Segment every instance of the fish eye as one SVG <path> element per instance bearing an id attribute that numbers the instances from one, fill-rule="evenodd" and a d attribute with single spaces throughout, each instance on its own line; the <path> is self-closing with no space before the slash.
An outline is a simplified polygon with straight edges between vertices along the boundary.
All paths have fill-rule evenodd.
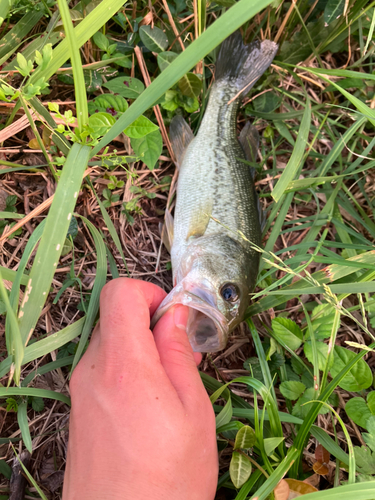
<path id="1" fill-rule="evenodd" d="M 225 283 L 221 288 L 220 293 L 224 300 L 230 302 L 234 302 L 238 300 L 239 296 L 239 292 L 238 288 L 235 284 L 231 283 Z"/>

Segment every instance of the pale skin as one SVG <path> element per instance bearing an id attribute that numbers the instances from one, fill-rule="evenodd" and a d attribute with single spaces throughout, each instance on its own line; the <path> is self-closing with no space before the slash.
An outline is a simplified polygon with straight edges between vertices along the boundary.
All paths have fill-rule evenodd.
<path id="1" fill-rule="evenodd" d="M 67 463 L 62 500 L 151 500 L 214 500 L 218 474 L 218 462 L 214 413 L 196 367 L 202 357 L 192 351 L 186 335 L 187 307 L 178 305 L 162 316 L 152 333 L 150 329 L 150 318 L 166 294 L 156 285 L 142 281 L 122 278 L 111 281 L 103 289 L 100 300 L 100 324 L 95 328 L 89 347 L 74 372 L 70 384 L 72 403 Z"/>

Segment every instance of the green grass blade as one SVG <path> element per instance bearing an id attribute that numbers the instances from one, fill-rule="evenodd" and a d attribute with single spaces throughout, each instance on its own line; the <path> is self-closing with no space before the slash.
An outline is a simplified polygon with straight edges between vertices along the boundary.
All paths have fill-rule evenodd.
<path id="1" fill-rule="evenodd" d="M 17 418 L 19 427 L 21 431 L 22 438 L 25 446 L 30 453 L 32 453 L 32 442 L 29 427 L 27 415 L 27 401 L 23 401 L 18 405 Z"/>
<path id="2" fill-rule="evenodd" d="M 280 481 L 285 475 L 288 471 L 298 456 L 299 452 L 293 445 L 291 448 L 289 448 L 287 456 L 282 460 L 276 469 L 259 489 L 255 493 L 254 495 L 250 497 L 254 500 L 265 500 L 271 493 Z"/>
<path id="3" fill-rule="evenodd" d="M 42 500 L 48 500 L 40 488 L 38 484 L 34 479 L 28 470 L 24 465 L 20 459 L 15 449 L 12 444 L 12 446 L 13 450 L 19 462 L 20 463 L 24 473 L 27 477 L 30 482 L 36 490 Z"/>
<path id="4" fill-rule="evenodd" d="M 250 491 L 258 480 L 261 475 L 262 474 L 260 470 L 255 470 L 251 475 L 247 482 L 243 485 L 234 500 L 246 500 Z"/>
<path id="5" fill-rule="evenodd" d="M 82 216 L 80 216 L 88 227 L 94 240 L 97 257 L 97 267 L 95 280 L 87 312 L 78 347 L 74 359 L 71 372 L 73 371 L 81 357 L 85 347 L 86 343 L 91 332 L 94 321 L 99 309 L 100 294 L 103 287 L 105 285 L 107 272 L 107 265 L 106 250 L 104 242 L 99 232 L 92 223 Z M 80 215 L 76 214 L 77 218 Z"/>
<path id="6" fill-rule="evenodd" d="M 23 380 L 21 384 L 22 387 L 27 387 L 29 383 L 33 381 L 35 377 L 48 373 L 59 368 L 67 366 L 72 364 L 74 356 L 67 356 L 63 358 L 59 358 L 55 361 L 46 364 L 30 372 Z"/>
<path id="7" fill-rule="evenodd" d="M 304 500 L 341 500 L 345 499 L 366 500 L 373 500 L 375 497 L 375 482 L 371 481 L 370 482 L 360 483 L 342 486 L 328 490 L 323 491 L 304 495 Z"/>
<path id="8" fill-rule="evenodd" d="M 42 389 L 33 388 L 17 387 L 7 387 L 9 388 L 0 387 L 0 398 L 7 398 L 10 396 L 27 396 L 38 397 L 56 400 L 60 401 L 70 406 L 71 406 L 70 398 L 64 395 L 54 391 Z"/>
<path id="9" fill-rule="evenodd" d="M 0 52 L 0 58 L 1 58 L 17 48 L 17 46 L 23 42 L 23 39 L 39 21 L 43 17 L 43 12 L 37 11 L 34 10 L 25 14 L 11 30 L 1 39 Z"/>
<path id="10" fill-rule="evenodd" d="M 78 45 L 69 10 L 66 0 L 57 0 L 61 17 L 63 22 L 66 38 L 69 48 L 70 59 L 72 66 L 74 81 L 76 104 L 77 120 L 79 132 L 83 132 L 83 128 L 88 122 L 88 109 L 86 91 L 83 71 L 80 53 L 79 49 L 80 45 Z"/>
<path id="11" fill-rule="evenodd" d="M 123 252 L 121 243 L 118 235 L 113 223 L 104 206 L 97 194 L 92 183 L 89 178 L 88 182 L 95 195 L 97 201 L 103 217 L 109 232 L 121 256 L 126 270 L 129 277 L 130 277 L 125 257 Z"/>
<path id="12" fill-rule="evenodd" d="M 320 78 L 321 78 L 332 85 L 346 97 L 357 109 L 361 113 L 375 126 L 375 110 L 372 109 L 359 99 L 355 96 L 351 94 L 343 88 L 336 83 L 321 75 L 320 74 Z M 306 70 L 314 74 L 319 74 L 314 70 L 310 68 Z"/>
<path id="13" fill-rule="evenodd" d="M 7 318 L 9 321 L 9 333 L 6 338 L 6 342 L 8 353 L 11 358 L 10 369 L 13 361 L 14 364 L 14 377 L 16 384 L 19 384 L 22 363 L 24 356 L 24 345 L 15 313 L 12 308 L 3 280 L 1 273 L 0 274 L 0 296 L 5 305 L 7 313 Z"/>
<path id="14" fill-rule="evenodd" d="M 4 280 L 10 281 L 13 282 L 16 278 L 16 274 L 17 272 L 13 270 L 5 268 L 4 266 L 0 266 L 0 272 Z M 23 274 L 21 279 L 21 283 L 22 285 L 26 285 L 29 279 L 28 275 L 24 274 Z"/>
<path id="15" fill-rule="evenodd" d="M 24 352 L 23 365 L 36 359 L 46 355 L 71 341 L 80 335 L 86 318 L 82 318 L 61 330 L 53 334 L 26 347 Z M 9 356 L 0 363 L 0 378 L 6 375 L 11 368 L 12 358 Z"/>
<path id="16" fill-rule="evenodd" d="M 36 254 L 34 263 L 32 267 L 23 302 L 20 307 L 19 318 L 19 325 L 23 342 L 26 345 L 34 329 L 47 297 L 63 246 L 81 185 L 83 174 L 86 168 L 91 148 L 75 143 L 69 153 L 62 172 L 46 222 L 45 228 Z"/>
<path id="17" fill-rule="evenodd" d="M 291 180 L 292 182 L 301 168 L 301 164 L 305 154 L 311 123 L 311 109 L 310 100 L 308 99 L 306 103 L 305 109 L 294 148 L 291 156 L 281 176 L 271 194 L 274 200 L 278 202 L 286 190 Z"/>
<path id="18" fill-rule="evenodd" d="M 156 102 L 161 96 L 184 76 L 188 70 L 192 68 L 227 37 L 233 32 L 254 16 L 262 9 L 272 2 L 269 0 L 240 0 L 229 9 L 226 13 L 221 16 L 196 40 L 183 52 L 154 80 L 120 118 L 110 130 L 93 149 L 93 155 L 95 155 Z"/>

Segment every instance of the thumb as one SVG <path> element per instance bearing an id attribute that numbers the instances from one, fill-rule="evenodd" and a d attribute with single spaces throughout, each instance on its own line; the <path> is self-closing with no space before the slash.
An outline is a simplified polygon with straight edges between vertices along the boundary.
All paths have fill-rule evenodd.
<path id="1" fill-rule="evenodd" d="M 185 407 L 196 403 L 197 399 L 206 394 L 196 365 L 200 363 L 202 357 L 200 353 L 194 353 L 188 339 L 186 331 L 186 327 L 189 311 L 188 307 L 180 305 L 176 305 L 164 314 L 155 327 L 153 332 L 156 346 L 160 357 L 161 362 L 166 373 Z"/>

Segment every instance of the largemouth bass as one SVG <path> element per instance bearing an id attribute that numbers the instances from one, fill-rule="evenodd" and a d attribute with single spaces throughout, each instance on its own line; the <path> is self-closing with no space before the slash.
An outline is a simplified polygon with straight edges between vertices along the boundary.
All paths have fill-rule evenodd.
<path id="1" fill-rule="evenodd" d="M 223 42 L 218 53 L 215 78 L 203 120 L 195 139 L 189 126 L 181 116 L 176 116 L 170 124 L 170 138 L 179 171 L 174 223 L 170 214 L 166 213 L 166 223 L 170 238 L 174 288 L 163 301 L 153 318 L 152 327 L 172 305 L 181 304 L 189 306 L 187 333 L 194 352 L 214 352 L 224 348 L 230 332 L 243 320 L 249 297 L 255 285 L 259 264 L 259 253 L 251 248 L 246 239 L 260 247 L 261 241 L 260 214 L 251 168 L 241 160 L 255 161 L 251 156 L 251 125 L 247 124 L 237 140 L 236 120 L 241 94 L 247 93 L 270 65 L 277 51 L 277 45 L 271 41 L 255 42 L 244 46 L 240 32 L 236 32 Z"/>

